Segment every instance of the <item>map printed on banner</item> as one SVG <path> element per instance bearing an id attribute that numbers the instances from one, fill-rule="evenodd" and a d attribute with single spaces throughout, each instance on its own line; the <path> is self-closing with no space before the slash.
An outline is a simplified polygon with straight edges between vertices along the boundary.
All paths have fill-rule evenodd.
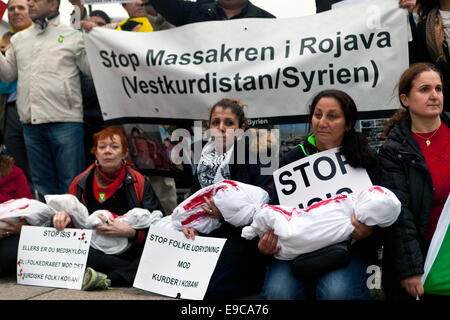
<path id="1" fill-rule="evenodd" d="M 125 119 L 138 123 L 145 119 L 204 119 L 208 117 L 207 108 L 225 96 L 238 98 L 248 105 L 247 113 L 250 119 L 281 119 L 306 115 L 310 99 L 319 91 L 332 88 L 345 91 L 355 99 L 359 112 L 380 111 L 391 111 L 398 108 L 398 102 L 392 97 L 392 90 L 401 74 L 408 66 L 408 39 L 406 11 L 398 8 L 398 3 L 391 0 L 376 0 L 352 5 L 352 9 L 340 8 L 313 15 L 291 18 L 261 19 L 253 18 L 195 23 L 157 32 L 130 33 L 102 28 L 95 28 L 85 36 L 87 53 L 104 120 Z"/>
<path id="2" fill-rule="evenodd" d="M 182 232 L 151 226 L 148 235 L 137 272 L 133 286 L 148 291 L 172 297 L 176 297 L 184 299 L 202 300 L 208 287 L 209 281 L 226 240 L 217 238 L 196 236 L 194 240 L 186 238 Z"/>
<path id="3" fill-rule="evenodd" d="M 361 191 L 373 185 L 365 169 L 351 167 L 346 161 L 345 156 L 338 150 L 341 148 L 333 148 L 307 157 L 291 163 L 275 171 L 273 175 L 279 199 L 281 205 L 297 207 L 301 209 L 305 209 L 314 203 L 328 199 L 338 194 L 344 193 L 348 194 Z"/>
<path id="4" fill-rule="evenodd" d="M 85 271 L 87 258 L 89 252 L 92 230 L 78 229 L 66 229 L 63 231 L 58 231 L 54 228 L 50 228 L 33 226 L 23 226 L 21 231 L 18 250 L 17 273 L 17 283 L 23 285 L 31 285 L 81 290 L 83 277 Z"/>

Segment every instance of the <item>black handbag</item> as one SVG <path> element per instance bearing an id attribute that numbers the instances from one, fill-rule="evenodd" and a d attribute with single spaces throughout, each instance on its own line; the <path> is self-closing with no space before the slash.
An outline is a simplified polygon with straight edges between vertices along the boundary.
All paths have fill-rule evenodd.
<path id="1" fill-rule="evenodd" d="M 296 279 L 300 281 L 315 279 L 326 273 L 336 269 L 344 267 L 348 265 L 350 259 L 349 250 L 350 241 L 344 241 L 315 251 L 303 254 L 294 259 L 291 266 L 291 271 Z"/>

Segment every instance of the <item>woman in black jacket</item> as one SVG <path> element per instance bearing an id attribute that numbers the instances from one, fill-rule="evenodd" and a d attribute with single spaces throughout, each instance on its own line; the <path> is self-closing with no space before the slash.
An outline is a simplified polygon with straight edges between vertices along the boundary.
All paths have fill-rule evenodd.
<path id="1" fill-rule="evenodd" d="M 211 110 L 208 124 L 211 137 L 204 147 L 195 171 L 191 190 L 192 194 L 201 189 L 225 179 L 233 180 L 261 187 L 269 192 L 273 184 L 272 175 L 265 174 L 261 171 L 263 167 L 259 161 L 250 161 L 258 152 L 255 139 L 246 140 L 250 135 L 245 133 L 248 126 L 246 116 L 243 110 L 244 106 L 237 99 L 222 99 L 213 106 Z M 204 300 L 242 297 L 259 293 L 264 279 L 266 259 L 258 250 L 257 239 L 250 241 L 241 237 L 242 227 L 236 227 L 222 220 L 221 227 L 206 235 L 211 237 L 226 238 L 226 242 L 212 276 Z M 213 199 L 206 199 L 208 206 L 204 208 L 215 218 L 223 220 L 220 211 L 214 204 Z M 187 238 L 194 238 L 197 233 L 194 228 L 188 228 L 183 231 Z"/>
<path id="2" fill-rule="evenodd" d="M 91 151 L 96 157 L 95 163 L 90 166 L 73 180 L 68 192 L 77 197 L 80 202 L 85 205 L 90 214 L 98 210 L 107 210 L 120 217 L 133 208 L 143 208 L 151 212 L 155 210 L 164 211 L 148 180 L 138 172 L 132 169 L 126 161 L 128 154 L 128 141 L 122 130 L 116 127 L 110 126 L 95 134 L 93 138 L 93 146 Z M 107 224 L 95 228 L 97 233 L 107 236 L 128 238 L 130 246 L 121 254 L 107 254 L 100 250 L 90 247 L 82 290 L 107 289 L 110 285 L 132 287 L 144 246 L 148 228 L 135 229 L 116 219 L 109 219 L 99 214 L 100 219 Z M 71 217 L 66 211 L 59 211 L 53 217 L 53 223 L 55 228 L 60 231 L 67 227 L 71 227 L 72 221 Z"/>
<path id="3" fill-rule="evenodd" d="M 402 203 L 402 210 L 398 219 L 391 227 L 385 229 L 385 241 L 383 261 L 383 284 L 387 299 L 400 299 L 415 298 L 424 294 L 421 278 L 424 271 L 424 263 L 428 248 L 445 202 L 450 191 L 450 152 L 449 148 L 450 134 L 449 126 L 450 122 L 449 115 L 443 112 L 443 94 L 442 77 L 434 65 L 426 63 L 418 63 L 413 65 L 402 74 L 398 85 L 400 102 L 403 108 L 394 115 L 384 131 L 388 138 L 380 150 L 380 159 L 382 171 L 382 185 L 393 191 Z"/>

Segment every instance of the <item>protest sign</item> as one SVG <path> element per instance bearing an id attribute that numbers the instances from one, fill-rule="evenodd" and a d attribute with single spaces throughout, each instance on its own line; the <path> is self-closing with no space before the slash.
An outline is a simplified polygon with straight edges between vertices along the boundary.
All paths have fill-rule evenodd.
<path id="1" fill-rule="evenodd" d="M 186 238 L 182 232 L 170 230 L 163 228 L 151 226 L 149 232 L 133 286 L 145 290 L 168 296 L 186 299 L 201 300 L 204 296 L 211 276 L 226 239 L 213 238 L 196 236 L 194 240 Z"/>
<path id="2" fill-rule="evenodd" d="M 83 277 L 90 245 L 91 234 L 92 230 L 76 229 L 66 229 L 63 231 L 58 231 L 54 228 L 50 228 L 33 226 L 23 226 L 21 232 L 18 250 L 17 275 L 17 284 L 73 289 L 81 290 Z"/>
<path id="3" fill-rule="evenodd" d="M 443 295 L 450 295 L 450 213 L 450 196 L 448 196 L 434 233 L 427 255 L 424 266 L 424 273 L 422 277 L 422 281 L 425 293 Z"/>
<path id="4" fill-rule="evenodd" d="M 256 124 L 268 124 L 267 119 L 284 119 L 308 114 L 308 103 L 314 94 L 324 89 L 333 88 L 343 90 L 350 94 L 357 103 L 359 111 L 376 111 L 398 109 L 398 102 L 392 99 L 392 91 L 401 73 L 408 67 L 407 26 L 406 12 L 398 8 L 398 3 L 391 0 L 380 0 L 355 4 L 351 10 L 343 8 L 303 17 L 271 19 L 234 19 L 227 21 L 212 21 L 190 24 L 168 30 L 145 33 L 133 33 L 97 28 L 86 35 L 86 48 L 104 120 L 121 119 L 138 123 L 148 119 L 205 119 L 209 116 L 207 108 L 224 97 L 239 98 L 249 106 L 247 110 L 249 118 L 257 119 Z"/>
<path id="5" fill-rule="evenodd" d="M 279 200 L 281 205 L 297 207 L 301 209 L 307 208 L 314 203 L 331 198 L 335 195 L 346 192 L 347 194 L 363 190 L 373 185 L 365 169 L 354 168 L 349 165 L 339 148 L 333 148 L 304 158 L 289 164 L 277 170 L 273 174 Z"/>

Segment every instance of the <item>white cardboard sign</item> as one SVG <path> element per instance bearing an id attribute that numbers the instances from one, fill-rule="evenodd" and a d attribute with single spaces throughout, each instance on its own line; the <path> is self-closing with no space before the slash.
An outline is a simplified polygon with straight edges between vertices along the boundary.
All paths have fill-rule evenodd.
<path id="1" fill-rule="evenodd" d="M 66 229 L 62 231 L 58 231 L 54 228 L 31 226 L 23 226 L 22 228 L 19 242 L 17 264 L 17 283 L 24 285 L 31 285 L 72 289 L 76 289 L 80 290 L 82 286 L 82 282 L 88 256 L 92 231 L 81 229 Z"/>
<path id="2" fill-rule="evenodd" d="M 365 169 L 357 169 L 352 167 L 347 163 L 345 158 L 338 148 L 334 148 L 304 158 L 289 164 L 277 170 L 273 174 L 280 204 L 293 207 L 306 208 L 315 203 L 332 197 L 341 193 L 351 193 L 360 191 L 373 185 Z"/>
<path id="3" fill-rule="evenodd" d="M 185 299 L 201 300 L 204 296 L 218 259 L 226 240 L 224 239 L 196 236 L 194 240 L 186 238 L 182 232 L 151 226 L 148 235 L 133 286 L 148 291 L 172 297 L 179 297 Z"/>

